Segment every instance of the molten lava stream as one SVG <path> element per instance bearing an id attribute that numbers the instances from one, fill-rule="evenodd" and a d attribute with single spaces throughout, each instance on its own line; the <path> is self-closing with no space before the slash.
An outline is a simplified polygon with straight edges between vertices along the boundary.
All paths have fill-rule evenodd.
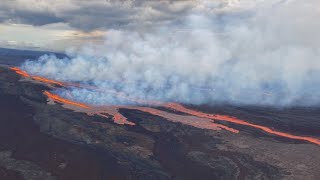
<path id="1" fill-rule="evenodd" d="M 297 140 L 302 140 L 310 142 L 315 144 L 320 145 L 320 139 L 315 138 L 311 137 L 299 136 L 286 133 L 274 130 L 271 129 L 271 128 L 260 125 L 253 124 L 237 118 L 224 115 L 210 114 L 205 113 L 186 108 L 183 106 L 179 104 L 174 103 L 170 103 L 166 105 L 165 106 L 165 107 L 178 111 L 186 113 L 194 116 L 212 119 L 217 120 L 230 122 L 251 127 L 267 132 L 267 133 L 279 136 Z"/>
<path id="2" fill-rule="evenodd" d="M 14 71 L 18 74 L 24 77 L 30 77 L 30 76 L 27 72 L 20 69 L 21 68 L 14 67 L 9 68 L 13 71 Z"/>
<path id="3" fill-rule="evenodd" d="M 28 77 L 34 80 L 46 83 L 53 85 L 65 86 L 67 85 L 63 83 L 55 80 L 48 79 L 43 77 L 37 76 L 33 76 L 29 75 L 26 71 L 24 71 L 19 68 L 15 67 L 11 67 L 10 69 L 14 71 L 18 74 L 24 77 Z"/>
<path id="4" fill-rule="evenodd" d="M 90 107 L 90 106 L 80 103 L 65 99 L 55 94 L 53 94 L 47 91 L 44 91 L 44 95 L 45 95 L 49 98 L 57 102 L 58 102 L 71 105 L 87 109 L 91 108 Z"/>
<path id="5" fill-rule="evenodd" d="M 40 81 L 46 83 L 53 84 L 61 86 L 67 86 L 61 82 L 45 78 L 37 76 L 32 76 L 32 80 L 33 79 L 37 81 Z"/>

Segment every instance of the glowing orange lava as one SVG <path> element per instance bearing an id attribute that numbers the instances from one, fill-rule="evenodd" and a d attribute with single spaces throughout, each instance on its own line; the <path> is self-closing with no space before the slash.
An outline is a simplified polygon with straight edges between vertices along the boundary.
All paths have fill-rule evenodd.
<path id="1" fill-rule="evenodd" d="M 66 86 L 66 85 L 61 82 L 54 80 L 48 79 L 43 77 L 37 76 L 33 76 L 29 75 L 26 71 L 24 71 L 19 68 L 15 67 L 11 67 L 10 69 L 14 71 L 18 74 L 24 77 L 28 77 L 37 81 L 43 82 L 46 83 L 53 85 Z"/>
<path id="2" fill-rule="evenodd" d="M 82 108 L 86 110 L 83 110 L 89 114 L 96 114 L 100 116 L 108 118 L 108 116 L 103 114 L 104 113 L 106 113 L 112 115 L 115 123 L 123 125 L 135 125 L 135 123 L 133 123 L 127 120 L 127 118 L 122 115 L 116 110 L 104 112 L 97 111 L 96 112 L 95 107 L 91 106 L 81 103 L 72 101 L 59 96 L 55 94 L 51 93 L 47 91 L 44 91 L 44 95 L 46 95 L 46 96 L 54 101 L 69 105 Z"/>
<path id="3" fill-rule="evenodd" d="M 231 132 L 235 133 L 239 133 L 239 130 L 234 129 L 224 125 L 219 124 L 215 124 L 216 126 L 222 129 L 224 129 Z"/>
<path id="4" fill-rule="evenodd" d="M 54 101 L 62 103 L 71 105 L 87 109 L 90 108 L 90 107 L 84 104 L 80 103 L 65 99 L 55 94 L 53 94 L 47 91 L 44 91 L 44 94 L 48 97 L 54 100 Z"/>
<path id="5" fill-rule="evenodd" d="M 64 84 L 58 81 L 53 80 L 44 78 L 42 77 L 36 76 L 32 76 L 32 79 L 46 83 L 57 85 L 62 86 L 64 86 Z"/>
<path id="6" fill-rule="evenodd" d="M 116 113 L 113 117 L 113 120 L 118 124 L 120 124 L 125 125 L 123 124 L 131 125 L 135 125 L 135 123 L 128 121 L 126 117 L 125 117 L 121 114 L 120 113 Z"/>
<path id="7" fill-rule="evenodd" d="M 237 124 L 253 127 L 264 131 L 268 133 L 292 139 L 298 140 L 302 140 L 310 142 L 315 144 L 320 145 L 320 139 L 310 137 L 300 136 L 290 134 L 274 130 L 271 129 L 271 128 L 260 125 L 253 124 L 237 118 L 224 115 L 210 114 L 205 113 L 193 110 L 186 108 L 179 104 L 174 103 L 170 103 L 165 106 L 167 107 L 177 111 L 183 112 L 191 115 L 199 117 L 208 118 L 216 120 L 231 122 Z"/>
<path id="8" fill-rule="evenodd" d="M 13 67 L 9 68 L 14 71 L 18 74 L 24 77 L 30 77 L 30 75 L 25 71 L 24 71 L 19 68 L 15 67 Z"/>

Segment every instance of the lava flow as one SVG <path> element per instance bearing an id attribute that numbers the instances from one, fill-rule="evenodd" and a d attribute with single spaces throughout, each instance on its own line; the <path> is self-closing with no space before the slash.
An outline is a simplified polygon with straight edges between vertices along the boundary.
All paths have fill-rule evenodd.
<path id="1" fill-rule="evenodd" d="M 98 92 L 114 94 L 116 96 L 120 98 L 125 99 L 129 101 L 134 102 L 138 104 L 146 104 L 155 106 L 156 105 L 161 105 L 164 103 L 153 101 L 149 101 L 136 98 L 129 97 L 127 94 L 113 90 L 107 89 L 100 89 L 97 87 L 88 85 L 84 85 L 79 83 L 73 82 L 62 82 L 38 76 L 33 76 L 24 71 L 17 67 L 11 67 L 10 69 L 14 71 L 21 76 L 26 78 L 30 78 L 36 81 L 42 82 L 51 85 L 57 85 L 63 87 L 72 87 L 83 88 L 96 91 Z"/>
<path id="2" fill-rule="evenodd" d="M 163 111 L 156 109 L 148 107 L 136 107 L 130 106 L 125 108 L 130 109 L 132 109 L 141 111 L 154 115 L 162 117 L 170 121 L 175 122 L 179 122 L 183 124 L 189 125 L 195 127 L 203 129 L 218 130 L 223 129 L 229 131 L 233 133 L 239 133 L 239 131 L 235 129 L 228 127 L 224 125 L 218 124 L 211 120 L 207 118 L 197 117 L 192 116 L 180 115 Z"/>
<path id="3" fill-rule="evenodd" d="M 30 75 L 25 71 L 24 71 L 19 68 L 15 67 L 13 67 L 9 68 L 14 71 L 18 74 L 24 77 L 30 77 Z"/>
<path id="4" fill-rule="evenodd" d="M 174 103 L 167 103 L 164 107 L 188 114 L 192 116 L 201 118 L 203 119 L 188 119 L 188 116 L 177 115 L 169 113 L 152 108 L 145 107 L 125 106 L 121 107 L 120 105 L 117 109 L 122 108 L 138 110 L 149 113 L 155 115 L 163 117 L 168 120 L 175 122 L 181 122 L 181 123 L 204 129 L 224 129 L 234 133 L 238 133 L 239 131 L 235 129 L 219 124 L 211 122 L 205 121 L 205 119 L 209 119 L 216 120 L 231 122 L 237 124 L 243 125 L 256 128 L 264 131 L 271 134 L 292 139 L 298 140 L 302 140 L 310 142 L 315 144 L 320 145 L 320 140 L 315 138 L 294 135 L 274 130 L 271 129 L 271 128 L 259 125 L 253 124 L 237 118 L 224 115 L 213 114 L 209 114 L 201 112 L 186 108 L 180 104 Z M 87 105 L 71 101 L 63 98 L 57 95 L 51 93 L 45 90 L 44 94 L 55 101 L 76 106 L 84 108 L 94 108 Z M 119 112 L 113 113 L 108 114 L 112 114 L 115 122 L 119 124 L 126 124 L 135 125 L 131 122 L 127 121 L 125 117 L 123 117 Z M 95 114 L 101 114 L 101 112 L 106 111 L 108 113 L 107 109 L 103 110 L 99 110 L 102 111 Z"/>
<path id="5" fill-rule="evenodd" d="M 75 106 L 87 109 L 90 108 L 90 107 L 84 104 L 80 103 L 65 99 L 55 94 L 53 94 L 47 91 L 44 91 L 44 95 L 45 95 L 49 98 L 57 102 L 63 103 L 66 104 Z"/>
<path id="6" fill-rule="evenodd" d="M 18 74 L 24 77 L 33 79 L 34 80 L 45 83 L 52 85 L 67 86 L 61 82 L 54 80 L 48 79 L 43 77 L 37 76 L 33 76 L 29 75 L 26 71 L 24 71 L 19 68 L 15 67 L 11 67 L 10 69 L 14 71 Z"/>
<path id="7" fill-rule="evenodd" d="M 127 118 L 122 115 L 119 111 L 120 108 L 133 110 L 137 110 L 158 116 L 162 117 L 168 121 L 177 122 L 199 128 L 204 129 L 217 130 L 224 129 L 234 133 L 238 133 L 239 131 L 235 129 L 220 124 L 214 123 L 214 121 L 207 118 L 202 118 L 191 116 L 180 115 L 163 111 L 148 107 L 130 106 L 103 106 L 99 107 L 91 106 L 68 100 L 55 94 L 45 91 L 44 94 L 49 98 L 57 102 L 58 102 L 73 106 L 83 108 L 82 112 L 85 112 L 90 115 L 94 115 L 95 114 L 104 117 L 109 118 L 108 114 L 112 116 L 115 123 L 123 125 L 135 125 L 135 123 L 128 121 Z"/>
<path id="8" fill-rule="evenodd" d="M 53 80 L 44 78 L 42 77 L 36 76 L 32 76 L 32 79 L 46 83 L 51 84 L 62 86 L 64 86 L 64 84 L 58 81 Z"/>
<path id="9" fill-rule="evenodd" d="M 69 100 L 62 97 L 58 95 L 51 93 L 45 90 L 43 94 L 47 96 L 49 98 L 56 102 L 62 103 L 67 105 L 71 105 L 71 106 L 83 108 L 83 111 L 87 113 L 88 114 L 92 114 L 90 115 L 96 114 L 103 117 L 109 117 L 105 115 L 104 116 L 103 112 L 96 111 L 95 108 L 96 107 L 91 106 L 81 103 Z M 127 120 L 127 118 L 123 116 L 116 110 L 117 111 L 105 112 L 113 116 L 113 119 L 115 123 L 123 125 L 135 125 L 135 124 Z"/>
<path id="10" fill-rule="evenodd" d="M 310 137 L 300 136 L 290 134 L 274 130 L 271 129 L 271 128 L 260 125 L 253 124 L 237 118 L 224 115 L 210 114 L 205 113 L 193 110 L 186 108 L 179 104 L 174 103 L 170 103 L 165 106 L 167 107 L 177 111 L 186 113 L 194 116 L 206 118 L 223 121 L 231 122 L 237 124 L 253 127 L 264 131 L 271 134 L 292 139 L 298 140 L 302 140 L 310 142 L 315 144 L 320 145 L 320 139 Z"/>
<path id="11" fill-rule="evenodd" d="M 131 106 L 107 106 L 98 108 L 98 107 L 91 106 L 77 102 L 72 101 L 46 91 L 44 93 L 47 97 L 57 102 L 58 102 L 78 107 L 85 109 L 88 114 L 96 114 L 103 117 L 109 117 L 103 114 L 106 113 L 113 116 L 114 123 L 121 124 L 135 125 L 135 124 L 127 120 L 127 118 L 121 115 L 118 110 L 121 108 L 128 109 L 139 110 L 151 114 L 162 117 L 166 119 L 174 122 L 178 122 L 196 127 L 198 128 L 215 130 L 222 129 L 235 133 L 239 132 L 238 130 L 228 127 L 224 125 L 218 124 L 214 122 L 215 120 L 222 121 L 230 122 L 236 124 L 247 126 L 262 130 L 263 131 L 275 135 L 291 139 L 308 141 L 315 144 L 320 145 L 320 139 L 315 138 L 311 137 L 299 136 L 277 131 L 265 126 L 250 123 L 235 117 L 231 117 L 226 115 L 212 114 L 205 113 L 198 111 L 186 108 L 180 104 L 174 103 L 169 103 L 164 105 L 160 102 L 152 102 L 136 99 L 130 98 L 123 93 L 112 90 L 102 90 L 91 87 L 89 89 L 94 89 L 98 91 L 109 92 L 114 94 L 120 97 L 125 98 L 138 103 L 142 103 L 149 104 L 157 106 L 161 106 L 185 113 L 191 116 L 174 114 L 152 108 L 147 107 Z M 81 87 L 83 85 L 63 83 L 56 81 L 37 76 L 31 76 L 26 72 L 16 67 L 9 68 L 14 71 L 18 74 L 24 77 L 29 77 L 37 81 L 40 81 L 51 85 L 68 86 L 77 86 Z"/>

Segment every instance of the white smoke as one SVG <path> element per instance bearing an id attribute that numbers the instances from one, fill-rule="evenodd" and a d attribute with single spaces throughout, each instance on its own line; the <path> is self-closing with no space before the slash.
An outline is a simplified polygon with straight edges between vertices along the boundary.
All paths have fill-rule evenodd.
<path id="1" fill-rule="evenodd" d="M 101 89 L 121 92 L 132 98 L 137 98 L 147 100 L 174 101 L 193 104 L 214 103 L 225 103 L 255 105 L 274 105 L 278 106 L 297 105 L 318 105 L 320 101 L 320 59 L 320 21 L 316 21 L 320 16 L 320 2 L 316 0 L 307 1 L 284 1 L 235 12 L 199 11 L 199 6 L 180 22 L 168 27 L 157 26 L 151 29 L 136 28 L 136 30 L 108 30 L 104 45 L 89 45 L 78 50 L 70 50 L 66 52 L 69 58 L 59 59 L 54 56 L 48 55 L 43 56 L 36 61 L 27 61 L 21 67 L 31 73 L 58 80 L 69 81 L 76 81 L 87 84 L 92 84 Z M 72 98 L 79 101 L 95 104 L 126 104 L 131 102 L 115 95 L 109 91 L 98 91 L 82 88 L 74 88 L 66 90 L 59 91 L 60 95 L 72 94 Z"/>

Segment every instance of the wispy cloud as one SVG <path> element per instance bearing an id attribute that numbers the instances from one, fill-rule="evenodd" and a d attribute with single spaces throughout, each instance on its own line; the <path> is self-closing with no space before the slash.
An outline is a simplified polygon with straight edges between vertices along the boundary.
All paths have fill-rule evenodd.
<path id="1" fill-rule="evenodd" d="M 0 36 L 8 38 L 2 38 L 2 41 L 14 41 L 23 45 L 25 41 L 29 43 L 38 44 L 43 49 L 49 49 L 61 51 L 68 46 L 79 46 L 85 41 L 89 41 L 93 43 L 101 43 L 101 39 L 94 36 L 85 35 L 87 37 L 70 35 L 69 30 L 78 32 L 73 34 L 79 34 L 106 31 L 112 29 L 142 30 L 147 31 L 156 27 L 175 26 L 179 27 L 184 20 L 184 18 L 190 14 L 205 14 L 207 17 L 212 16 L 221 16 L 221 22 L 232 14 L 239 17 L 246 16 L 247 11 L 243 10 L 253 9 L 258 6 L 263 6 L 264 3 L 271 4 L 282 2 L 286 0 L 270 0 L 266 1 L 246 0 L 163 0 L 125 0 L 121 1 L 117 0 L 93 0 L 89 1 L 83 0 L 2 0 L 0 7 L 0 23 L 2 27 L 7 26 L 7 28 L 12 29 L 12 24 L 27 25 L 34 27 L 30 28 L 21 27 L 21 31 L 26 30 L 22 33 L 16 32 L 17 38 L 11 35 L 7 36 L 3 30 L 0 30 Z M 65 40 L 66 36 L 54 36 L 47 29 L 58 30 L 60 34 L 67 34 L 72 38 L 67 41 Z M 32 37 L 33 40 L 25 40 L 24 37 Z M 35 33 L 39 34 L 39 38 L 34 36 Z M 19 34 L 26 34 L 20 38 Z M 47 38 L 43 38 L 42 35 L 47 35 Z"/>

